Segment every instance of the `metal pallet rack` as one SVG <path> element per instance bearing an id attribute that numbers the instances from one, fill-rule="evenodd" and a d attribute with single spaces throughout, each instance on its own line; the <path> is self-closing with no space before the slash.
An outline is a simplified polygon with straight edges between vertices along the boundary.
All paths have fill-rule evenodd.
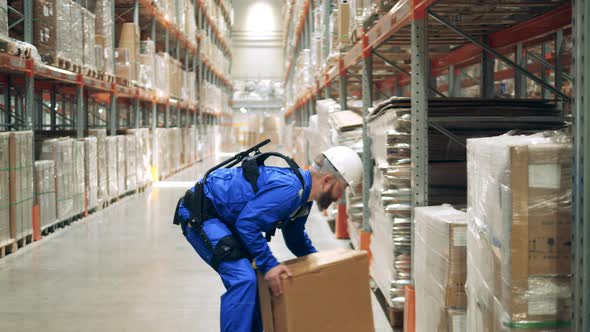
<path id="1" fill-rule="evenodd" d="M 492 1 L 477 5 L 457 0 L 400 0 L 389 12 L 384 15 L 349 50 L 342 50 L 339 59 L 317 78 L 315 87 L 298 93 L 294 105 L 288 108 L 285 117 L 299 126 L 305 126 L 307 119 L 314 111 L 315 100 L 322 97 L 338 98 L 342 109 L 347 109 L 348 96 L 353 96 L 362 100 L 364 115 L 368 115 L 375 99 L 396 96 L 411 96 L 412 130 L 412 207 L 428 205 L 428 128 L 432 127 L 454 140 L 461 140 L 442 126 L 428 121 L 428 99 L 433 98 L 459 97 L 464 89 L 479 86 L 479 95 L 488 98 L 499 97 L 495 87 L 503 88 L 502 81 L 514 80 L 514 93 L 503 98 L 528 98 L 527 86 L 536 85 L 542 93 L 537 98 L 556 99 L 561 101 L 567 118 L 572 117 L 575 146 L 573 247 L 574 295 L 574 331 L 590 330 L 590 282 L 586 276 L 590 275 L 590 244 L 584 239 L 590 235 L 590 228 L 587 221 L 590 216 L 590 207 L 583 205 L 584 194 L 589 194 L 590 186 L 583 181 L 585 175 L 590 176 L 590 168 L 582 156 L 589 151 L 583 139 L 590 129 L 584 119 L 584 98 L 588 92 L 587 82 L 584 78 L 590 67 L 583 59 L 589 48 L 583 37 L 589 32 L 588 16 L 590 8 L 585 2 L 560 0 L 504 2 Z M 313 17 L 309 14 L 318 1 L 304 1 L 304 6 L 298 18 L 290 11 L 287 35 L 295 38 L 295 50 L 290 50 L 286 45 L 287 66 L 285 79 L 288 84 L 293 75 L 293 65 L 301 51 L 309 45 L 309 27 L 313 26 Z M 363 125 L 364 161 L 365 166 L 364 183 L 371 184 L 372 161 L 366 118 Z M 363 226 L 364 232 L 370 232 L 369 212 L 365 208 Z M 370 185 L 363 185 L 363 206 L 368 204 Z M 574 47 L 569 55 L 564 44 L 571 37 Z M 329 18 L 330 7 L 328 3 L 324 15 Z M 572 92 L 576 97 L 570 106 Z"/>
<path id="2" fill-rule="evenodd" d="M 40 63 L 27 56 L 16 56 L 3 51 L 0 55 L 0 74 L 4 101 L 3 116 L 0 122 L 1 130 L 49 130 L 66 129 L 75 130 L 78 137 L 83 137 L 87 128 L 108 128 L 111 135 L 116 135 L 117 128 L 151 128 L 177 126 L 181 127 L 194 125 L 204 134 L 207 128 L 220 120 L 222 113 L 209 111 L 198 100 L 196 104 L 176 96 L 159 96 L 150 88 L 124 86 L 106 79 L 98 79 L 87 75 L 68 71 Z M 201 98 L 205 81 L 218 86 L 229 95 L 232 87 L 229 77 L 201 52 L 201 41 L 207 38 L 222 50 L 231 63 L 231 53 L 229 41 L 224 38 L 207 10 L 203 0 L 190 0 L 195 7 L 197 27 L 196 43 L 191 42 L 178 26 L 168 20 L 151 0 L 113 0 L 111 9 L 114 22 L 132 22 L 139 26 L 142 33 L 150 35 L 158 50 L 165 51 L 181 62 L 186 69 L 192 69 L 197 77 L 197 98 Z M 24 0 L 16 3 L 18 7 L 8 7 L 10 37 L 31 44 L 33 40 L 33 0 Z M 230 5 L 221 0 L 216 0 L 215 5 L 220 7 L 227 27 L 231 25 Z M 176 13 L 177 21 L 181 14 L 178 9 Z M 116 45 L 114 33 L 112 45 Z M 83 5 L 86 1 L 76 0 Z M 116 72 L 114 62 L 112 72 Z"/>

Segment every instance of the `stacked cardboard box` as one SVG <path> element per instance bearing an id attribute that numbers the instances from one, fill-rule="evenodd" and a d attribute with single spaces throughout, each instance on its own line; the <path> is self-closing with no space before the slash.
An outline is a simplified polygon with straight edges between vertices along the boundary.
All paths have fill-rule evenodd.
<path id="1" fill-rule="evenodd" d="M 118 163 L 117 138 L 114 136 L 109 136 L 105 138 L 106 148 L 106 156 L 107 174 L 107 178 L 108 198 L 111 199 L 118 197 L 119 193 L 119 188 L 118 184 L 117 173 Z"/>
<path id="2" fill-rule="evenodd" d="M 108 175 L 106 143 L 106 129 L 94 129 L 89 131 L 89 135 L 96 137 L 97 145 L 96 153 L 97 155 L 97 204 L 101 204 L 106 201 L 109 197 L 108 188 Z"/>
<path id="3" fill-rule="evenodd" d="M 140 46 L 140 40 L 139 27 L 133 23 L 124 23 L 121 28 L 120 37 L 118 48 L 119 55 L 121 58 L 117 63 L 117 76 L 124 77 L 132 81 L 137 80 L 137 73 L 138 53 Z M 122 68 L 118 69 L 121 63 Z"/>
<path id="4" fill-rule="evenodd" d="M 442 332 L 465 332 L 466 312 L 466 302 L 465 285 L 467 270 L 466 264 L 467 254 L 466 242 L 467 226 L 467 214 L 457 210 L 448 205 L 438 206 L 415 208 L 415 242 L 413 258 L 415 281 L 416 310 L 416 332 L 423 332 L 437 331 Z"/>
<path id="5" fill-rule="evenodd" d="M 10 227 L 10 197 L 9 166 L 9 132 L 0 132 L 0 243 L 1 243 L 11 238 Z"/>
<path id="6" fill-rule="evenodd" d="M 57 211 L 56 213 L 58 221 L 63 221 L 73 216 L 74 207 L 73 196 L 74 163 L 73 156 L 73 140 L 69 138 L 56 138 L 42 141 L 41 146 L 40 160 L 50 160 L 54 161 L 55 171 L 55 183 Z"/>
<path id="7" fill-rule="evenodd" d="M 39 206 L 39 213 L 40 227 L 42 228 L 54 224 L 57 220 L 55 181 L 55 162 L 51 160 L 35 161 L 35 204 Z"/>
<path id="8" fill-rule="evenodd" d="M 93 136 L 90 136 L 83 139 L 84 145 L 84 181 L 87 200 L 87 210 L 94 210 L 98 205 L 98 172 L 97 165 L 98 167 L 97 155 L 97 138 Z"/>
<path id="9" fill-rule="evenodd" d="M 339 249 L 330 251 L 323 251 L 283 263 L 290 269 L 292 276 L 282 280 L 283 294 L 279 297 L 271 296 L 268 286 L 259 274 L 259 285 L 260 301 L 264 330 L 270 332 L 280 332 L 307 331 L 311 332 L 330 331 L 356 332 L 363 331 L 374 331 L 369 282 L 369 269 L 368 256 L 366 252 Z"/>
<path id="10" fill-rule="evenodd" d="M 541 135 L 529 136 L 506 136 L 467 140 L 468 168 L 468 214 L 469 230 L 467 238 L 468 260 L 467 292 L 468 300 L 467 331 L 569 331 L 569 321 L 571 317 L 571 184 L 572 170 L 571 143 L 562 135 L 547 137 Z"/>
<path id="11" fill-rule="evenodd" d="M 130 129 L 123 131 L 127 134 L 135 135 L 136 139 L 136 171 L 136 183 L 138 187 L 146 185 L 151 180 L 150 167 L 151 158 L 150 143 L 150 134 L 149 129 L 145 128 L 140 129 Z"/>
<path id="12" fill-rule="evenodd" d="M 133 135 L 124 135 L 125 143 L 125 188 L 127 192 L 137 189 L 137 136 Z"/>
<path id="13" fill-rule="evenodd" d="M 126 143 L 127 143 L 125 135 L 115 135 L 116 141 L 116 153 L 117 157 L 116 162 L 116 171 L 117 187 L 120 195 L 126 193 L 126 175 L 125 171 L 126 167 Z"/>
<path id="14" fill-rule="evenodd" d="M 82 14 L 83 48 L 83 61 L 85 68 L 94 70 L 97 66 L 96 57 L 96 16 L 91 12 L 85 8 L 81 8 Z"/>
<path id="15" fill-rule="evenodd" d="M 34 199 L 33 180 L 33 133 L 29 131 L 11 132 L 9 136 L 9 149 L 10 189 L 10 214 L 12 233 L 17 240 L 32 233 L 32 211 Z"/>
<path id="16" fill-rule="evenodd" d="M 140 41 L 140 46 L 138 58 L 138 83 L 142 86 L 148 88 L 155 88 L 155 70 L 154 66 L 155 56 L 155 43 L 150 40 Z"/>
<path id="17" fill-rule="evenodd" d="M 70 48 L 69 59 L 74 63 L 79 65 L 83 65 L 84 51 L 84 47 L 83 12 L 83 7 L 76 2 L 69 0 L 70 2 L 70 10 L 69 14 L 70 24 L 68 30 L 64 31 L 69 37 L 68 44 L 69 42 Z"/>
<path id="18" fill-rule="evenodd" d="M 70 45 L 72 33 L 69 32 L 71 21 L 70 13 L 72 4 L 72 0 L 41 0 L 35 2 L 33 9 L 33 15 L 35 19 L 33 21 L 33 42 L 40 54 L 44 57 L 46 61 L 52 64 L 57 62 L 57 58 L 70 59 L 71 50 L 74 45 Z"/>

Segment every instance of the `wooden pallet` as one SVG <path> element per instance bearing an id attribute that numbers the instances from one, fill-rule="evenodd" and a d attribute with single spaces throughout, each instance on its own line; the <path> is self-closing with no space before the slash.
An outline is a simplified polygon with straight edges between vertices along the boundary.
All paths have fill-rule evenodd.
<path id="1" fill-rule="evenodd" d="M 99 78 L 98 71 L 92 68 L 84 68 L 84 75 L 91 78 L 98 79 Z"/>
<path id="2" fill-rule="evenodd" d="M 6 240 L 1 243 L 0 244 L 0 258 L 2 258 L 11 253 L 15 252 L 17 249 L 17 244 L 15 240 L 13 239 L 8 239 L 10 240 Z"/>
<path id="3" fill-rule="evenodd" d="M 19 249 L 33 242 L 33 236 L 32 232 L 29 234 L 27 234 L 22 237 L 21 238 L 16 240 L 17 246 Z"/>
<path id="4" fill-rule="evenodd" d="M 102 71 L 97 71 L 97 79 L 108 82 L 109 83 L 117 83 L 116 78 L 115 76 Z"/>
<path id="5" fill-rule="evenodd" d="M 374 293 L 391 326 L 391 327 L 395 329 L 399 329 L 403 328 L 404 318 L 404 310 L 392 307 L 390 307 L 388 303 L 383 294 L 378 287 L 373 288 Z"/>
<path id="6" fill-rule="evenodd" d="M 129 80 L 121 77 L 116 77 L 116 82 L 118 85 L 122 85 L 122 86 L 130 88 L 134 86 L 133 85 L 132 81 Z"/>

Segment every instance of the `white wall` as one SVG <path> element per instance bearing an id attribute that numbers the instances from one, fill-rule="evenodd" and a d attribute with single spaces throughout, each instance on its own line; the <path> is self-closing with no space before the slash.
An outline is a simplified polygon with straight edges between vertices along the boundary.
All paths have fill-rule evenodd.
<path id="1" fill-rule="evenodd" d="M 284 1 L 280 0 L 233 0 L 234 14 L 234 25 L 232 31 L 232 44 L 233 54 L 232 79 L 282 79 L 284 65 L 282 47 L 282 12 Z"/>

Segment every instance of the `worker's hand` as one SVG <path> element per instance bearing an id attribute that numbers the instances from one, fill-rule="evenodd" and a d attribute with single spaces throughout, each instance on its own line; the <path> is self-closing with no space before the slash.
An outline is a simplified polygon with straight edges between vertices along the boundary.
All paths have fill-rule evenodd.
<path id="1" fill-rule="evenodd" d="M 271 289 L 274 296 L 278 296 L 282 294 L 283 290 L 281 280 L 281 275 L 286 274 L 290 277 L 291 273 L 287 266 L 281 264 L 276 266 L 270 270 L 265 274 L 264 278 L 268 285 Z"/>

